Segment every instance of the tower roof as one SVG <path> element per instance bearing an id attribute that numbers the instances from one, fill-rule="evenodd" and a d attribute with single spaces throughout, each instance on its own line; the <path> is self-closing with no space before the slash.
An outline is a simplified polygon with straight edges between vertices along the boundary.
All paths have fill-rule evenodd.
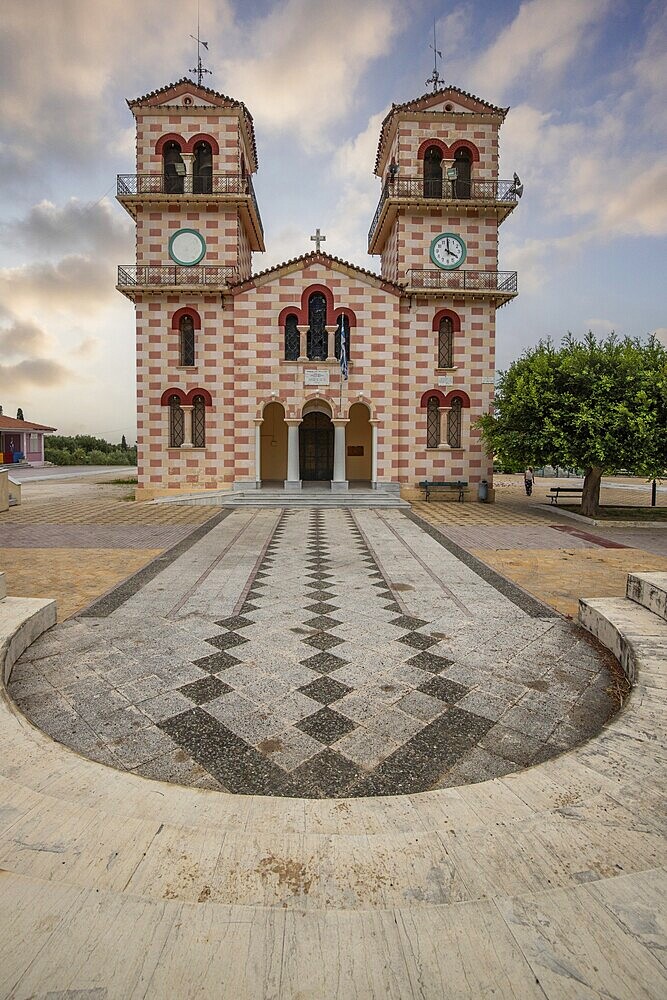
<path id="1" fill-rule="evenodd" d="M 509 109 L 495 106 L 469 93 L 452 86 L 446 86 L 436 91 L 428 93 L 404 103 L 394 104 L 382 122 L 374 171 L 378 170 L 389 133 L 393 118 L 403 112 L 443 111 L 435 107 L 441 104 L 449 98 L 465 108 L 465 111 L 451 111 L 447 113 L 456 114 L 488 114 L 499 115 L 503 121 Z"/>
<path id="2" fill-rule="evenodd" d="M 175 99 L 186 93 L 192 93 L 214 107 L 229 108 L 238 111 L 242 116 L 248 130 L 254 158 L 257 165 L 257 152 L 253 118 L 244 103 L 207 87 L 197 84 L 188 77 L 184 77 L 177 81 L 171 83 L 137 98 L 127 100 L 127 104 L 134 114 L 135 109 L 163 106 L 169 106 L 170 97 Z"/>

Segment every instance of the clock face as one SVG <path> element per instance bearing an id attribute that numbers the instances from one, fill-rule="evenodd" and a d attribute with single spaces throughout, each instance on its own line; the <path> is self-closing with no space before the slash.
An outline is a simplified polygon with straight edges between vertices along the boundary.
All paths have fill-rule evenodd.
<path id="1" fill-rule="evenodd" d="M 430 253 L 431 259 L 438 267 L 445 269 L 454 269 L 460 267 L 466 259 L 466 247 L 462 238 L 452 233 L 443 233 L 432 241 Z"/>
<path id="2" fill-rule="evenodd" d="M 206 245 L 203 236 L 197 231 L 193 229 L 181 229 L 172 235 L 169 242 L 169 256 L 179 265 L 191 266 L 200 262 L 206 253 Z"/>

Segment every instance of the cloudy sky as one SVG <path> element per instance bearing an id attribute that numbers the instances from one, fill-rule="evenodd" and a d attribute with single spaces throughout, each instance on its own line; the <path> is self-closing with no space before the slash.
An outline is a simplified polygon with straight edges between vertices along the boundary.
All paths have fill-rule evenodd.
<path id="1" fill-rule="evenodd" d="M 200 0 L 202 35 L 209 43 L 210 86 L 246 103 L 255 120 L 260 162 L 256 185 L 269 250 L 253 258 L 256 271 L 313 248 L 308 238 L 317 225 L 327 237 L 325 250 L 368 268 L 378 265 L 366 252 L 366 235 L 380 191 L 372 172 L 379 125 L 390 105 L 421 95 L 432 67 L 431 36 L 435 17 L 444 80 L 511 110 L 501 134 L 501 178 L 517 171 L 526 185 L 523 201 L 501 230 L 501 269 L 518 269 L 520 296 L 499 312 L 498 351 L 501 368 L 539 338 L 589 330 L 644 336 L 667 325 L 664 291 L 665 235 L 667 231 L 666 85 L 667 11 L 658 0 L 225 0 Z M 65 433 L 95 433 L 113 440 L 134 435 L 133 308 L 114 288 L 116 265 L 134 260 L 131 221 L 114 201 L 116 173 L 133 172 L 133 120 L 124 101 L 181 78 L 195 63 L 196 0 L 2 0 L 0 31 L 0 229 L 0 402 L 11 416 L 21 405 L 27 418 L 50 423 Z"/>

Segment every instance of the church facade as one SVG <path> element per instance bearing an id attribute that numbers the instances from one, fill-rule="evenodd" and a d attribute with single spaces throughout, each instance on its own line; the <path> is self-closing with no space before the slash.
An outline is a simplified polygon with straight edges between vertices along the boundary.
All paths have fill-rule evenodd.
<path id="1" fill-rule="evenodd" d="M 375 168 L 382 194 L 368 236 L 368 252 L 381 258 L 380 274 L 316 250 L 266 270 L 253 272 L 252 255 L 265 250 L 262 222 L 252 183 L 258 165 L 253 120 L 242 103 L 185 79 L 128 103 L 136 121 L 136 174 L 118 176 L 118 199 L 136 222 L 136 263 L 118 267 L 118 289 L 136 304 L 139 500 L 183 492 L 253 489 L 265 483 L 298 490 L 304 482 L 319 481 L 342 493 L 355 483 L 413 498 L 421 480 L 466 481 L 466 498 L 475 498 L 480 480 L 492 485 L 492 464 L 474 422 L 490 408 L 493 396 L 495 311 L 516 295 L 516 273 L 498 270 L 498 229 L 517 203 L 517 184 L 498 179 L 498 134 L 507 111 L 450 86 L 391 109 L 381 127 Z"/>

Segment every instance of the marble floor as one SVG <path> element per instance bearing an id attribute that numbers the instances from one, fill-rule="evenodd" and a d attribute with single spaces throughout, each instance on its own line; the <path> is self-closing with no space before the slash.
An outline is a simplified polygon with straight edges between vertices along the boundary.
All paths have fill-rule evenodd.
<path id="1" fill-rule="evenodd" d="M 393 795 L 476 782 L 513 772 L 562 753 L 595 733 L 615 710 L 613 662 L 583 631 L 499 576 L 493 580 L 472 557 L 463 562 L 399 510 L 291 509 L 265 510 L 246 508 L 217 517 L 171 557 L 168 553 L 76 618 L 61 624 L 33 644 L 14 668 L 9 692 L 24 713 L 49 735 L 89 758 L 151 778 L 238 793 L 316 798 Z"/>

